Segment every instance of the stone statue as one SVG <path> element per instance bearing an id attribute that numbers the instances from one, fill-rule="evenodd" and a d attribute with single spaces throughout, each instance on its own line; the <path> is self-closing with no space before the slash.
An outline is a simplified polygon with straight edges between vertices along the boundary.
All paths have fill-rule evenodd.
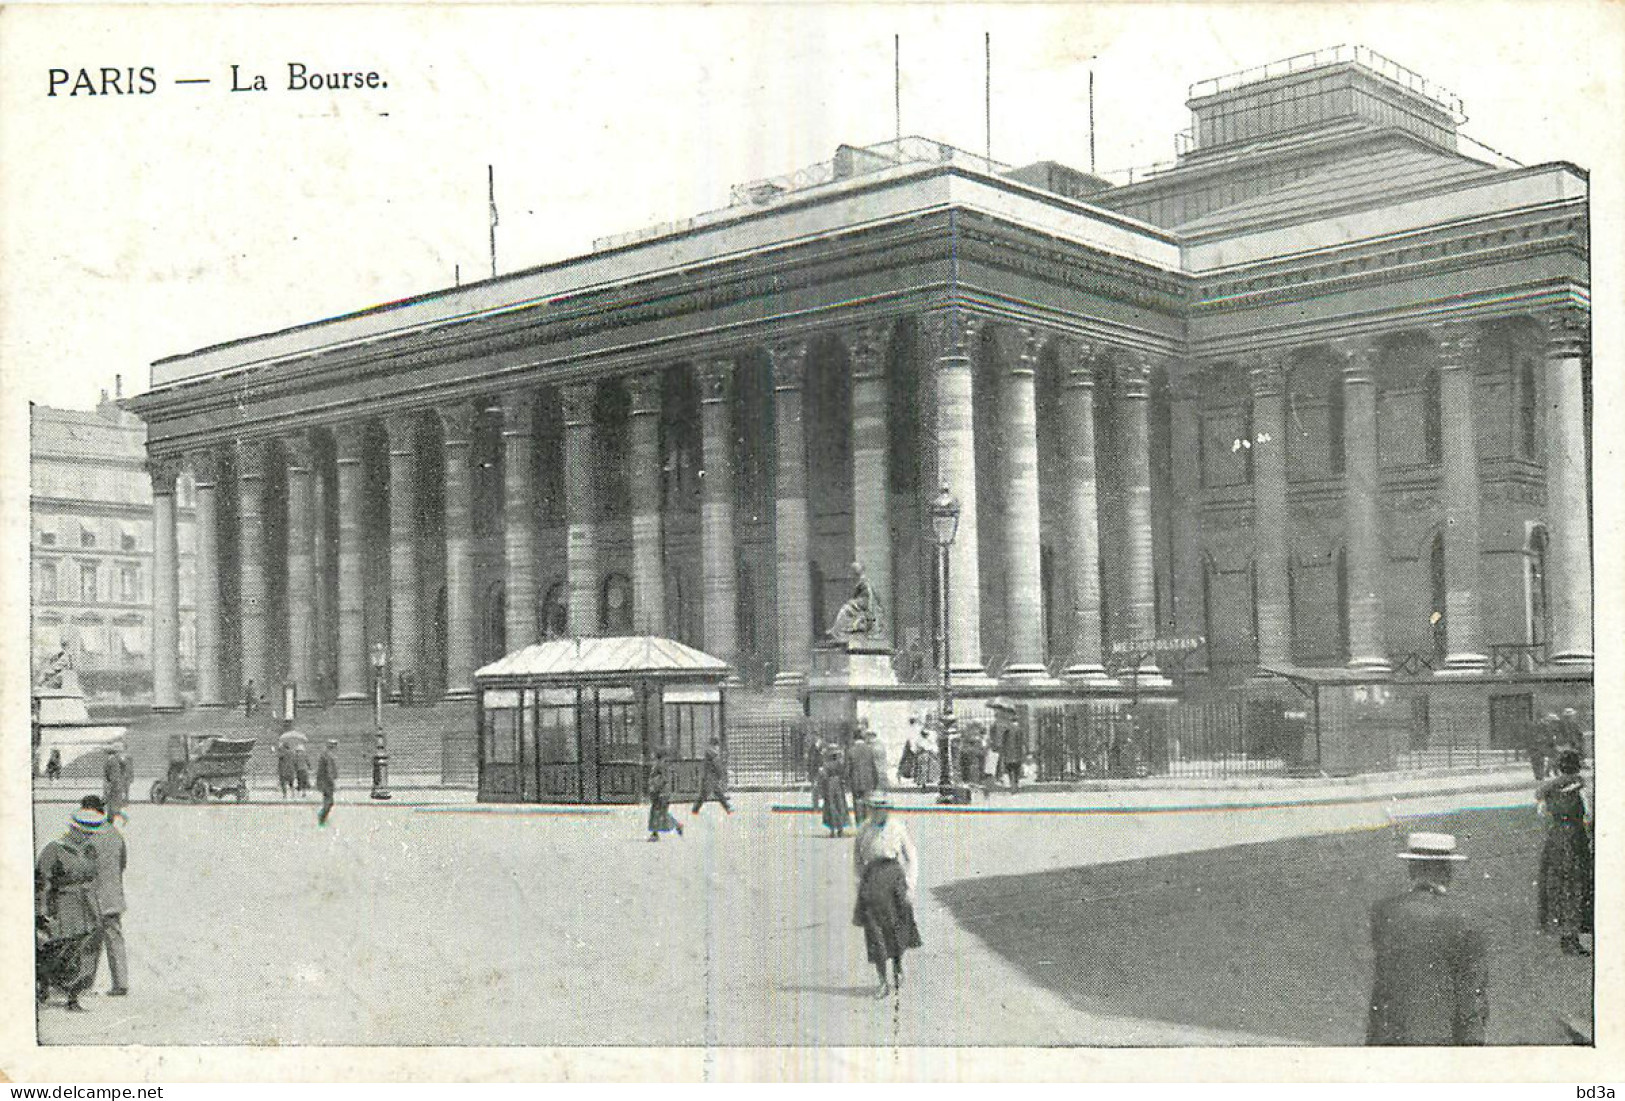
<path id="1" fill-rule="evenodd" d="M 59 689 L 64 687 L 65 675 L 73 669 L 73 660 L 67 640 L 62 640 L 59 649 L 48 661 L 38 683 L 42 687 Z"/>
<path id="2" fill-rule="evenodd" d="M 880 607 L 879 602 L 861 564 L 854 561 L 852 568 L 855 580 L 852 598 L 842 605 L 827 636 L 836 641 L 844 641 L 853 636 L 873 636 L 880 632 Z"/>

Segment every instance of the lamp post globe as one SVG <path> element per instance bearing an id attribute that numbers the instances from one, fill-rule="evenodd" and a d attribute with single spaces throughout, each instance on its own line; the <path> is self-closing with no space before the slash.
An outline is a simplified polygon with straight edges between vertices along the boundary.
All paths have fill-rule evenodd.
<path id="1" fill-rule="evenodd" d="M 961 509 L 959 501 L 944 485 L 931 505 L 930 513 L 934 539 L 938 549 L 940 609 L 937 618 L 937 635 L 942 662 L 941 677 L 939 746 L 940 758 L 938 803 L 949 804 L 961 801 L 953 777 L 951 748 L 955 725 L 951 677 L 951 633 L 949 621 L 951 604 L 950 567 L 950 549 L 956 538 Z"/>

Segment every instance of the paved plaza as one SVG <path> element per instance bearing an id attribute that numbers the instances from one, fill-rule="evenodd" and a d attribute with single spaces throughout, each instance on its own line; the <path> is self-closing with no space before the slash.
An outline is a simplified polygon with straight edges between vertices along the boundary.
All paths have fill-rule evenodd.
<path id="1" fill-rule="evenodd" d="M 1258 808 L 1114 809 L 1106 796 L 995 795 L 990 812 L 906 811 L 922 860 L 919 920 L 926 947 L 908 955 L 906 984 L 897 1002 L 872 999 L 874 977 L 851 919 L 851 840 L 830 840 L 797 795 L 740 794 L 730 817 L 713 804 L 697 817 L 678 807 L 687 835 L 647 843 L 642 808 L 490 808 L 464 802 L 369 804 L 363 791 L 346 792 L 327 828 L 316 828 L 314 803 L 131 806 L 127 887 L 132 993 L 125 999 L 90 996 L 86 1015 L 64 1013 L 59 995 L 39 1016 L 42 1043 L 316 1045 L 1117 1045 L 1358 1043 L 1370 951 L 1361 934 L 1370 899 L 1402 886 L 1403 868 L 1387 856 L 1412 817 L 1471 807 L 1527 808 L 1525 790 Z M 1370 842 L 1331 850 L 1359 867 L 1293 856 L 1291 890 L 1335 901 L 1352 915 L 1326 934 L 1343 988 L 1314 991 L 1318 1032 L 1289 1028 L 1291 1014 L 1215 1013 L 1226 965 L 1188 917 L 1169 919 L 1167 898 L 1184 898 L 1200 914 L 1200 891 L 1252 845 L 1343 837 Z M 1259 894 L 1229 892 L 1214 925 L 1228 936 L 1239 922 L 1267 941 L 1281 921 L 1301 954 L 1309 911 Z M 1116 995 L 1052 942 L 1061 929 L 1070 945 L 1138 955 L 1123 967 L 1158 991 Z M 1108 864 L 1120 893 L 1158 886 L 1162 904 L 1111 908 L 1065 877 Z M 37 845 L 61 830 L 67 802 L 36 804 Z M 1584 1005 L 1589 967 L 1562 979 L 1554 1001 Z M 1204 989 L 1202 1014 L 1183 1013 L 1167 990 Z M 1507 844 L 1528 846 L 1531 877 L 1538 835 Z M 1172 942 L 1146 943 L 1162 921 Z M 1027 905 L 989 905 L 1026 891 Z M 1493 1000 L 1532 997 L 1498 986 Z"/>

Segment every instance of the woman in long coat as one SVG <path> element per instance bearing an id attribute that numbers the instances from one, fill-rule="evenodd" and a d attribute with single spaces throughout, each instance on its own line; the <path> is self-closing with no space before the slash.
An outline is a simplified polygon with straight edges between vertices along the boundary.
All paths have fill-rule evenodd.
<path id="1" fill-rule="evenodd" d="M 878 998 L 902 986 L 902 958 L 906 949 L 922 947 L 913 907 L 918 874 L 917 856 L 912 839 L 902 822 L 890 816 L 890 798 L 879 793 L 870 801 L 870 816 L 858 835 L 854 848 L 854 868 L 859 882 L 853 924 L 864 928 L 866 956 L 879 975 Z M 890 983 L 887 974 L 888 960 L 892 970 Z"/>
<path id="2" fill-rule="evenodd" d="M 1541 854 L 1539 873 L 1539 919 L 1541 927 L 1555 926 L 1560 934 L 1560 944 L 1563 954 L 1589 955 L 1580 942 L 1580 934 L 1593 931 L 1594 860 L 1579 752 L 1563 751 L 1558 755 L 1557 774 L 1537 787 L 1536 798 L 1550 821 Z"/>
<path id="3" fill-rule="evenodd" d="M 818 785 L 823 804 L 822 820 L 832 837 L 840 837 L 849 823 L 849 812 L 846 763 L 845 756 L 838 745 L 832 744 L 827 748 L 819 776 Z"/>
<path id="4" fill-rule="evenodd" d="M 669 781 L 664 751 L 656 747 L 649 769 L 646 788 L 650 803 L 648 819 L 649 842 L 659 842 L 661 833 L 675 830 L 681 838 L 683 831 L 681 823 L 669 812 Z"/>
<path id="5" fill-rule="evenodd" d="M 94 981 L 99 954 L 102 917 L 98 897 L 98 862 L 90 837 L 105 826 L 105 815 L 92 809 L 80 809 L 72 816 L 66 835 L 47 844 L 38 856 L 35 871 L 37 1000 L 44 1003 L 52 986 L 60 988 L 67 994 L 67 1009 L 81 1012 L 79 997 Z"/>

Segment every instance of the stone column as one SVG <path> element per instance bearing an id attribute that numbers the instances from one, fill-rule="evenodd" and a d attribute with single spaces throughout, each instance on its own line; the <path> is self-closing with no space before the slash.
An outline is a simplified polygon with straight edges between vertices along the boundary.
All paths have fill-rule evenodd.
<path id="1" fill-rule="evenodd" d="M 954 676 L 985 677 L 980 650 L 980 582 L 975 464 L 973 348 L 982 322 L 959 307 L 951 306 L 926 314 L 921 325 L 936 354 L 937 423 L 937 467 L 939 483 L 960 502 L 960 515 L 956 538 L 948 553 L 951 577 L 948 621 L 951 667 Z"/>
<path id="2" fill-rule="evenodd" d="M 416 449 L 417 414 L 400 412 L 385 421 L 389 447 L 390 613 L 389 671 L 394 679 L 388 687 L 393 699 L 400 698 L 400 674 L 409 673 L 415 680 L 420 677 L 421 639 L 418 618 L 418 595 L 416 489 L 417 456 Z"/>
<path id="3" fill-rule="evenodd" d="M 1146 354 L 1132 351 L 1120 355 L 1114 369 L 1121 431 L 1120 464 L 1125 510 L 1127 615 L 1130 645 L 1136 647 L 1156 639 L 1154 535 L 1151 502 L 1150 444 L 1148 407 L 1151 360 Z M 1138 684 L 1161 681 L 1154 653 L 1141 657 L 1137 675 Z"/>
<path id="4" fill-rule="evenodd" d="M 1020 344 L 1007 359 L 1001 403 L 1004 492 L 1003 554 L 1005 575 L 1007 661 L 1001 675 L 1015 679 L 1046 676 L 1044 614 L 1041 563 L 1042 544 L 1039 496 L 1035 374 L 1040 347 L 1038 330 L 1023 326 L 1014 332 Z"/>
<path id="5" fill-rule="evenodd" d="M 852 377 L 851 383 L 854 557 L 863 566 L 878 603 L 878 629 L 871 642 L 886 646 L 894 637 L 895 596 L 892 580 L 892 560 L 889 441 L 886 365 L 888 324 L 877 324 L 860 327 L 850 338 Z"/>
<path id="6" fill-rule="evenodd" d="M 195 635 L 197 670 L 197 706 L 218 707 L 230 702 L 222 695 L 221 619 L 217 497 L 218 461 L 213 451 L 206 448 L 187 456 L 195 487 Z"/>
<path id="7" fill-rule="evenodd" d="M 1343 371 L 1345 510 L 1349 667 L 1386 673 L 1390 668 L 1386 652 L 1382 590 L 1387 572 L 1379 502 L 1381 479 L 1378 449 L 1377 389 L 1374 371 L 1375 348 L 1366 341 L 1348 341 L 1338 348 L 1346 356 Z"/>
<path id="8" fill-rule="evenodd" d="M 1470 322 L 1452 321 L 1438 327 L 1441 431 L 1441 496 L 1445 520 L 1444 549 L 1446 581 L 1445 619 L 1447 648 L 1444 672 L 1476 673 L 1486 669 L 1480 613 L 1480 498 L 1474 408 L 1476 329 Z"/>
<path id="9" fill-rule="evenodd" d="M 1550 562 L 1548 568 L 1552 621 L 1551 657 L 1556 664 L 1583 667 L 1593 666 L 1591 535 L 1582 360 L 1589 337 L 1590 314 L 1573 306 L 1545 314 L 1547 332 L 1545 384 L 1548 440 L 1545 459 L 1547 472 Z"/>
<path id="10" fill-rule="evenodd" d="M 1173 500 L 1172 547 L 1172 588 L 1174 604 L 1172 618 L 1175 634 L 1182 639 L 1196 639 L 1206 631 L 1202 598 L 1204 570 L 1201 555 L 1202 493 L 1200 459 L 1202 368 L 1198 363 L 1184 362 L 1172 374 L 1170 392 L 1170 428 L 1173 459 L 1170 482 Z M 1199 648 L 1195 654 L 1205 653 L 1205 648 Z"/>
<path id="11" fill-rule="evenodd" d="M 1067 435 L 1066 512 L 1071 617 L 1072 653 L 1064 675 L 1074 678 L 1104 680 L 1106 676 L 1102 660 L 1101 605 L 1094 423 L 1094 349 L 1086 344 L 1072 344 L 1065 349 L 1063 408 Z"/>
<path id="12" fill-rule="evenodd" d="M 632 578 L 635 632 L 656 636 L 666 635 L 663 548 L 661 423 L 663 371 L 657 369 L 634 375 L 626 379 L 630 398 L 629 479 L 632 516 L 633 563 Z"/>
<path id="13" fill-rule="evenodd" d="M 734 499 L 733 450 L 735 442 L 731 401 L 732 361 L 713 359 L 700 367 L 702 436 L 701 519 L 705 650 L 732 665 L 737 656 L 737 566 L 734 535 Z"/>
<path id="14" fill-rule="evenodd" d="M 597 488 L 595 474 L 595 436 L 594 413 L 596 386 L 591 381 L 560 386 L 565 435 L 564 447 L 567 536 L 566 557 L 569 633 L 575 637 L 594 637 L 599 631 L 596 537 Z"/>
<path id="15" fill-rule="evenodd" d="M 534 396 L 528 392 L 507 392 L 501 398 L 503 420 L 504 532 L 505 577 L 504 584 L 504 634 L 506 651 L 512 652 L 536 642 L 536 574 L 535 527 L 537 520 L 533 490 L 532 440 L 535 405 Z"/>
<path id="16" fill-rule="evenodd" d="M 265 554 L 263 504 L 265 445 L 264 441 L 240 441 L 237 446 L 239 591 L 240 669 L 244 681 L 253 680 L 256 695 L 271 695 L 267 647 Z"/>
<path id="17" fill-rule="evenodd" d="M 1291 627 L 1289 577 L 1289 540 L 1287 516 L 1286 444 L 1283 364 L 1273 357 L 1258 357 L 1248 365 L 1253 403 L 1250 438 L 1253 479 L 1253 521 L 1258 665 L 1279 669 L 1291 663 Z"/>
<path id="18" fill-rule="evenodd" d="M 178 559 L 176 508 L 177 463 L 171 457 L 155 457 L 148 462 L 154 506 L 153 614 L 152 647 L 153 675 L 153 709 L 158 712 L 181 710 L 178 673 L 179 642 Z"/>
<path id="19" fill-rule="evenodd" d="M 474 585 L 472 551 L 472 514 L 470 464 L 475 410 L 468 404 L 454 404 L 439 411 L 443 429 L 443 501 L 445 522 L 446 646 L 447 698 L 467 698 L 472 695 L 474 667 Z"/>
<path id="20" fill-rule="evenodd" d="M 774 425 L 776 450 L 775 520 L 777 641 L 778 657 L 775 685 L 796 688 L 806 683 L 811 667 L 814 632 L 809 551 L 809 530 L 803 388 L 808 347 L 804 340 L 775 345 L 769 349 L 774 390 Z"/>
<path id="21" fill-rule="evenodd" d="M 312 657 L 315 624 L 312 513 L 312 449 L 310 440 L 303 432 L 283 438 L 287 454 L 287 523 L 286 527 L 288 639 L 288 677 L 295 684 L 298 700 L 314 699 L 316 695 Z"/>
<path id="22" fill-rule="evenodd" d="M 362 466 L 364 433 L 362 424 L 345 424 L 335 428 L 338 505 L 338 633 L 337 682 L 339 702 L 359 702 L 369 698 L 370 656 L 364 635 L 363 526 L 364 491 Z"/>

